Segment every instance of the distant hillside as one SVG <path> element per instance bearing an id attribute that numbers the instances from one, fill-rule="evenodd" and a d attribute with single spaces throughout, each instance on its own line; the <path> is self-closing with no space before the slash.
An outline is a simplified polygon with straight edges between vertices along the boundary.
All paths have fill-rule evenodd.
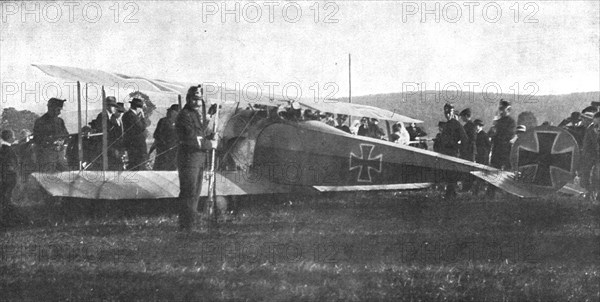
<path id="1" fill-rule="evenodd" d="M 498 101 L 502 98 L 512 102 L 514 119 L 522 112 L 529 111 L 534 113 L 539 123 L 548 121 L 555 125 L 567 117 L 574 111 L 580 111 L 594 101 L 600 101 L 600 92 L 575 93 L 563 95 L 543 95 L 535 96 L 506 94 L 494 95 L 488 94 L 451 91 L 424 91 L 426 92 L 412 94 L 395 93 L 370 95 L 353 97 L 351 102 L 355 103 L 375 106 L 425 121 L 421 126 L 431 135 L 436 135 L 438 121 L 445 120 L 442 108 L 447 101 L 451 101 L 458 110 L 471 108 L 473 115 L 473 119 L 482 119 L 488 128 L 496 113 Z M 348 98 L 340 98 L 339 101 L 348 102 Z"/>

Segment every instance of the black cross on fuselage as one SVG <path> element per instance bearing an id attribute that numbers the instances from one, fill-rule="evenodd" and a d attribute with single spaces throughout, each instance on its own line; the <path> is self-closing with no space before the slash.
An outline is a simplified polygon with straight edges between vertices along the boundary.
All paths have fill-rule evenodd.
<path id="1" fill-rule="evenodd" d="M 553 147 L 559 133 L 543 132 L 537 132 L 535 133 L 538 143 L 538 148 L 537 152 L 528 150 L 519 145 L 518 153 L 519 157 L 518 168 L 531 165 L 535 165 L 535 175 L 532 182 L 534 185 L 553 187 L 553 183 L 551 173 L 551 167 L 558 168 L 570 173 L 572 168 L 572 164 L 573 150 L 557 153 L 554 152 Z"/>
<path id="2" fill-rule="evenodd" d="M 360 157 L 356 156 L 353 152 L 351 152 L 349 161 L 349 170 L 359 169 L 357 181 L 360 182 L 372 182 L 371 174 L 371 170 L 375 170 L 377 172 L 381 172 L 382 164 L 382 153 L 374 157 L 371 157 L 371 153 L 374 148 L 374 145 L 366 144 L 360 144 L 361 153 Z"/>

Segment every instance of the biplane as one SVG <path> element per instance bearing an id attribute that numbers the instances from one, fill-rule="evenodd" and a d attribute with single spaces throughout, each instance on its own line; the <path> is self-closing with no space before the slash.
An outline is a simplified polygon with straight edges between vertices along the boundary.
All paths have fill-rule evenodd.
<path id="1" fill-rule="evenodd" d="M 506 171 L 430 151 L 377 139 L 349 134 L 319 121 L 288 120 L 275 114 L 273 109 L 288 103 L 286 99 L 264 96 L 247 101 L 215 89 L 204 94 L 210 102 L 220 104 L 219 121 L 216 127 L 220 144 L 218 152 L 220 160 L 214 175 L 215 179 L 214 192 L 215 196 L 235 196 L 286 193 L 298 194 L 313 192 L 423 189 L 435 183 L 472 175 L 518 197 L 526 198 L 557 191 L 574 178 L 579 155 L 576 141 L 568 132 L 556 127 L 544 126 L 530 130 L 515 143 L 511 155 L 514 171 Z M 147 199 L 176 198 L 180 191 L 177 171 L 92 171 L 78 170 L 51 174 L 33 173 L 33 178 L 52 196 L 113 200 L 118 199 Z M 33 65 L 48 75 L 66 80 L 109 85 L 120 82 L 122 86 L 133 84 L 142 91 L 184 96 L 191 84 L 158 80 L 88 69 L 45 65 Z M 338 102 L 319 102 L 299 100 L 298 104 L 307 109 L 359 117 L 368 117 L 391 122 L 420 123 L 417 119 L 372 106 Z M 202 196 L 208 196 L 208 186 L 203 185 Z"/>

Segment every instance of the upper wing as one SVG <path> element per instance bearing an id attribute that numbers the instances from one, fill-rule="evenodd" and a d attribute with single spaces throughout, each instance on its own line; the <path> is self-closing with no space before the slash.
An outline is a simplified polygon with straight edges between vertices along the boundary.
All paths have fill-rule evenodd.
<path id="1" fill-rule="evenodd" d="M 358 104 L 347 103 L 343 102 L 326 101 L 324 102 L 301 102 L 301 104 L 314 110 L 317 110 L 323 112 L 329 112 L 337 114 L 343 114 L 358 117 L 363 117 L 376 118 L 382 120 L 386 120 L 399 121 L 405 123 L 422 123 L 422 121 L 405 116 L 395 112 L 371 106 Z"/>
<path id="2" fill-rule="evenodd" d="M 199 83 L 188 83 L 147 78 L 147 77 L 114 73 L 93 69 L 87 69 L 72 67 L 49 65 L 31 64 L 48 75 L 54 77 L 74 81 L 78 81 L 111 87 L 115 87 L 153 93 L 159 93 L 175 95 L 185 95 L 189 87 L 197 85 Z M 273 98 L 263 95 L 254 97 L 250 100 L 245 99 L 245 94 L 240 91 L 233 93 L 229 91 L 223 92 L 221 86 L 214 83 L 209 83 L 205 82 L 205 91 L 204 89 L 205 98 L 214 103 L 229 102 L 240 102 L 248 104 L 259 104 L 271 106 L 277 106 L 285 102 L 281 96 L 273 95 Z"/>
<path id="3" fill-rule="evenodd" d="M 159 79 L 151 79 L 146 77 L 107 72 L 101 70 L 51 65 L 31 64 L 50 76 L 74 81 L 78 81 L 111 87 L 117 86 L 118 88 L 155 93 L 169 94 L 174 95 L 178 94 L 185 95 L 189 87 L 197 84 L 163 80 Z M 301 100 L 300 103 L 305 106 L 323 112 L 327 112 L 387 120 L 400 121 L 407 123 L 420 123 L 421 121 L 390 111 L 372 106 L 337 102 L 320 102 L 316 103 L 306 100 Z M 215 103 L 222 102 L 240 102 L 246 104 L 259 104 L 269 106 L 278 106 L 287 103 L 287 99 L 283 96 L 266 93 L 254 96 L 250 99 L 246 99 L 248 93 L 223 91 L 221 86 L 208 83 L 204 83 L 206 87 L 204 92 L 206 98 Z"/>

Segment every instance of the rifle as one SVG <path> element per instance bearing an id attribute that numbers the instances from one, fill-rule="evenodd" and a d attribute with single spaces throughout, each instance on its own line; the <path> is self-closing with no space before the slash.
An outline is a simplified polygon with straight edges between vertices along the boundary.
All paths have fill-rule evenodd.
<path id="1" fill-rule="evenodd" d="M 216 187 L 215 185 L 216 181 L 215 172 L 216 150 L 216 146 L 212 146 L 211 151 L 210 166 L 208 188 L 208 201 L 210 206 L 208 212 L 212 219 L 212 221 L 216 226 L 218 216 L 216 198 Z M 213 124 L 213 139 L 218 139 L 217 129 L 219 114 L 219 106 L 217 105 L 216 107 L 214 123 Z"/>

